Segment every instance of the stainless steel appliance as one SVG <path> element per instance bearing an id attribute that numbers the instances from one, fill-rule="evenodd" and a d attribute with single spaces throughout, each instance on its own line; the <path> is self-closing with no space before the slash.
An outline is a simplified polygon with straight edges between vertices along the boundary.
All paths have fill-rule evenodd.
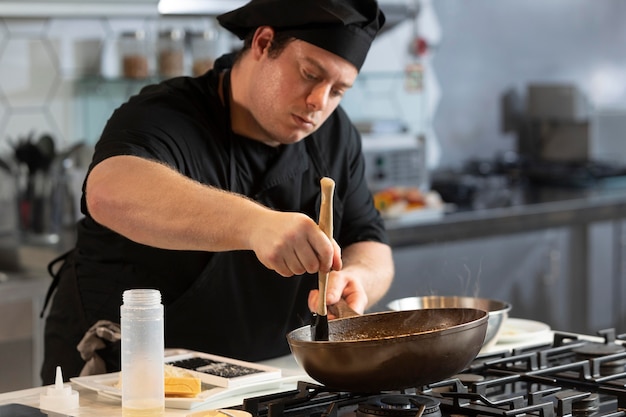
<path id="1" fill-rule="evenodd" d="M 518 140 L 518 145 L 520 153 L 527 155 L 534 159 L 554 161 L 587 161 L 592 159 L 590 140 L 590 106 L 582 92 L 574 85 L 562 84 L 531 84 L 527 86 L 526 112 Z"/>
<path id="2" fill-rule="evenodd" d="M 376 192 L 389 187 L 405 186 L 410 187 L 416 187 L 423 191 L 429 191 L 429 179 L 426 161 L 426 153 L 425 138 L 419 135 L 407 133 L 381 133 L 377 134 L 362 134 L 364 156 L 366 163 L 365 174 L 368 185 L 372 191 Z"/>
<path id="3" fill-rule="evenodd" d="M 536 160 L 575 163 L 601 162 L 608 163 L 626 163 L 626 153 L 623 146 L 624 127 L 626 127 L 626 111 L 617 109 L 595 109 L 581 90 L 574 85 L 566 84 L 529 84 L 527 87 L 525 104 L 518 102 L 516 129 L 518 134 L 518 151 L 522 154 Z M 512 111 L 510 101 L 507 111 Z M 506 118 L 511 121 L 510 114 Z"/>
<path id="4" fill-rule="evenodd" d="M 600 337 L 592 337 L 556 332 L 552 342 L 480 356 L 463 372 L 444 381 L 396 392 L 358 393 L 332 391 L 315 384 L 300 382 L 296 390 L 263 396 L 246 398 L 241 405 L 233 408 L 249 412 L 254 417 L 342 417 L 442 417 L 475 416 L 600 417 L 626 417 L 626 360 L 625 335 L 617 336 L 613 328 L 599 332 Z"/>
<path id="5" fill-rule="evenodd" d="M 532 181 L 562 185 L 592 185 L 608 177 L 623 176 L 626 171 L 626 153 L 623 146 L 623 129 L 626 125 L 626 112 L 594 109 L 581 90 L 576 85 L 566 84 L 534 83 L 527 86 L 525 97 L 521 97 L 515 90 L 509 90 L 503 95 L 502 106 L 502 125 L 504 131 L 513 132 L 517 135 L 517 152 L 519 156 L 515 169 Z"/>

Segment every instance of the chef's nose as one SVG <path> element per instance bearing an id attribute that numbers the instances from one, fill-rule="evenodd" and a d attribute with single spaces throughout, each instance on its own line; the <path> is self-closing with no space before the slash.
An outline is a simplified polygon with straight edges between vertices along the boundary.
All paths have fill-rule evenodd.
<path id="1" fill-rule="evenodd" d="M 322 84 L 319 84 L 311 89 L 307 97 L 307 103 L 308 107 L 314 110 L 319 111 L 325 108 L 328 103 L 329 99 L 330 91 L 330 87 Z"/>

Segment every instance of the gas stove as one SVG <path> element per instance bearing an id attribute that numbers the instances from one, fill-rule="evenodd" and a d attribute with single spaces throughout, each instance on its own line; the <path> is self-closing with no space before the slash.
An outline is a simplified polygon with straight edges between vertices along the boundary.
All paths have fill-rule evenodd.
<path id="1" fill-rule="evenodd" d="M 555 332 L 553 340 L 540 345 L 522 347 L 491 354 L 483 354 L 474 360 L 466 370 L 444 381 L 396 392 L 358 393 L 334 391 L 313 383 L 301 381 L 294 390 L 262 396 L 246 398 L 242 404 L 232 408 L 245 411 L 256 417 L 439 417 L 482 416 L 591 417 L 626 417 L 626 335 L 617 336 L 614 329 L 599 331 L 597 337 Z"/>

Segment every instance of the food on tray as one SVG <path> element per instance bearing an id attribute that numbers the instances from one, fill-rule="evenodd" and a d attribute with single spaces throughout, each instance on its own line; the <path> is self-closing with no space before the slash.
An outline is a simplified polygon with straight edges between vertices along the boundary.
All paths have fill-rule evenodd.
<path id="1" fill-rule="evenodd" d="M 201 392 L 201 379 L 194 376 L 190 371 L 170 365 L 165 365 L 165 374 L 164 378 L 165 388 L 165 397 L 193 397 Z"/>
<path id="2" fill-rule="evenodd" d="M 428 208 L 439 208 L 443 207 L 443 203 L 439 194 L 433 191 L 430 191 L 425 193 L 415 187 L 390 187 L 374 193 L 374 202 L 375 206 L 383 216 L 395 216 L 421 209 Z"/>
<path id="3" fill-rule="evenodd" d="M 201 392 L 201 382 L 200 378 L 190 377 L 165 377 L 165 396 L 172 397 L 191 397 L 195 396 Z"/>
<path id="4" fill-rule="evenodd" d="M 393 187 L 391 188 L 384 189 L 374 194 L 374 201 L 376 208 L 380 211 L 384 211 L 398 204 L 402 204 L 405 209 L 424 207 L 425 203 L 424 196 L 418 188 L 409 188 Z"/>
<path id="5" fill-rule="evenodd" d="M 194 397 L 202 391 L 202 383 L 200 378 L 194 376 L 190 371 L 170 365 L 164 365 L 164 391 L 166 397 Z M 122 389 L 122 375 L 120 371 L 118 382 L 113 386 L 118 389 Z"/>

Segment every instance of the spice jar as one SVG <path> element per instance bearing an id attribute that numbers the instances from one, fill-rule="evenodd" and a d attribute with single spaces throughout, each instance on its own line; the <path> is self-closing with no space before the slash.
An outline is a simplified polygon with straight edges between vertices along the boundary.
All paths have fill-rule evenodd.
<path id="1" fill-rule="evenodd" d="M 217 54 L 218 38 L 218 31 L 215 29 L 209 29 L 199 32 L 195 32 L 191 34 L 191 53 L 193 58 L 192 73 L 195 77 L 201 75 L 212 68 Z"/>
<path id="2" fill-rule="evenodd" d="M 145 32 L 141 30 L 130 32 L 125 32 L 120 35 L 120 51 L 122 63 L 122 75 L 127 78 L 139 79 L 149 77 L 149 66 L 147 42 Z"/>
<path id="3" fill-rule="evenodd" d="M 179 29 L 173 29 L 171 30 L 163 31 L 159 33 L 158 54 L 158 61 L 159 75 L 166 77 L 174 77 L 184 75 L 184 56 L 185 48 L 184 37 L 185 35 L 183 30 Z"/>

